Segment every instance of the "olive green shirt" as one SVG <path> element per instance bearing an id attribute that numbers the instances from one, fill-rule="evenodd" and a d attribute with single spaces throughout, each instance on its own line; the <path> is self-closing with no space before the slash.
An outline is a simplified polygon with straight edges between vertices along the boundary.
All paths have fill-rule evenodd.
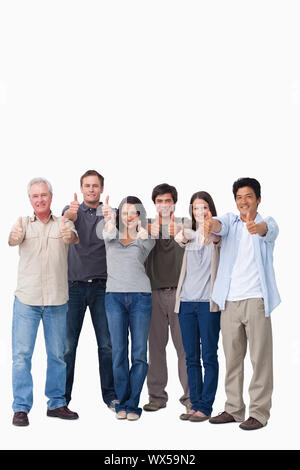
<path id="1" fill-rule="evenodd" d="M 150 280 L 152 290 L 171 287 L 177 287 L 182 264 L 184 252 L 184 248 L 180 247 L 173 237 L 170 237 L 168 233 L 168 225 L 162 225 L 159 237 L 156 241 L 155 245 L 148 257 L 145 264 L 146 272 Z"/>

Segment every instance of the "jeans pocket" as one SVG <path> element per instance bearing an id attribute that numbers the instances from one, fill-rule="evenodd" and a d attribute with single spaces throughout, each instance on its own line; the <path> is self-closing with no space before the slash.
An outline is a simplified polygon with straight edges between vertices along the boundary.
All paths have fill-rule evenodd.
<path id="1" fill-rule="evenodd" d="M 152 295 L 152 293 L 142 292 L 138 293 L 143 297 L 151 297 Z"/>

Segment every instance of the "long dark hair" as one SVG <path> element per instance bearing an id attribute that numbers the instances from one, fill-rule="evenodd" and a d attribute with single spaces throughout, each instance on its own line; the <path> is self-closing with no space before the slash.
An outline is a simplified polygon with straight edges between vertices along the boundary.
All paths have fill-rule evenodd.
<path id="1" fill-rule="evenodd" d="M 193 206 L 192 206 L 195 199 L 202 199 L 208 203 L 210 212 L 211 212 L 212 216 L 217 216 L 217 213 L 214 202 L 210 194 L 204 191 L 200 191 L 195 193 L 191 197 L 189 209 L 190 215 L 192 219 L 192 229 L 196 231 L 196 222 L 195 218 L 193 214 Z"/>
<path id="2" fill-rule="evenodd" d="M 122 208 L 124 204 L 131 204 L 135 205 L 137 213 L 138 213 L 141 224 L 143 228 L 146 228 L 147 224 L 146 213 L 145 209 L 140 199 L 134 196 L 128 196 L 121 200 L 118 208 L 116 212 L 116 228 L 121 232 L 124 228 L 124 224 L 122 223 L 121 216 Z"/>

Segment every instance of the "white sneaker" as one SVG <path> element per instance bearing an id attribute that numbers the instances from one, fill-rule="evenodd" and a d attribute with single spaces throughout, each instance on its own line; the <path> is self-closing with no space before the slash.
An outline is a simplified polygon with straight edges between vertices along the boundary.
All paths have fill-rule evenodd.
<path id="1" fill-rule="evenodd" d="M 127 420 L 133 421 L 138 420 L 140 416 L 138 414 L 134 413 L 127 413 Z"/>
<path id="2" fill-rule="evenodd" d="M 116 418 L 119 419 L 126 419 L 126 412 L 125 410 L 121 410 L 117 413 L 116 414 Z"/>

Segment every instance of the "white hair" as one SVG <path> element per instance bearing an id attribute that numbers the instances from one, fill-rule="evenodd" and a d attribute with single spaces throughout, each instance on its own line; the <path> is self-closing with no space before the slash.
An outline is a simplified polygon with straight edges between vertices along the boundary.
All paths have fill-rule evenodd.
<path id="1" fill-rule="evenodd" d="M 50 182 L 46 179 L 41 177 L 39 177 L 31 179 L 27 186 L 28 196 L 30 196 L 30 190 L 32 185 L 35 184 L 46 184 L 48 188 L 51 195 L 52 197 L 53 193 L 52 186 Z"/>

